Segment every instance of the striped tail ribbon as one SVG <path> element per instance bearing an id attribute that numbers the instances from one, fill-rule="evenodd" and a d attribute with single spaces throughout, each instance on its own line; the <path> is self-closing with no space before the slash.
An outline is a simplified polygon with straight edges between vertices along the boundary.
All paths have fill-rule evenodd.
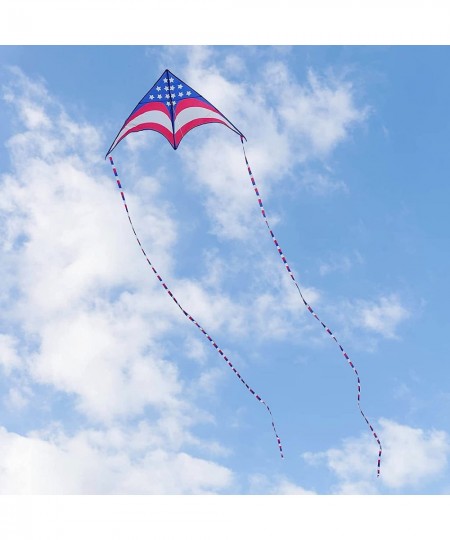
<path id="1" fill-rule="evenodd" d="M 360 412 L 371 431 L 379 447 L 377 466 L 377 477 L 380 477 L 382 446 L 379 438 L 371 424 L 361 408 L 361 384 L 360 377 L 356 368 L 349 356 L 331 331 L 309 304 L 304 297 L 285 256 L 269 224 L 260 193 L 253 176 L 247 157 L 245 150 L 244 141 L 241 136 L 244 156 L 251 182 L 261 210 L 262 217 L 267 227 L 269 233 L 288 273 L 295 285 L 305 306 L 314 318 L 319 322 L 330 337 L 335 341 L 344 357 L 356 376 L 357 382 L 357 404 Z"/>
<path id="2" fill-rule="evenodd" d="M 213 339 L 195 319 L 183 308 L 157 271 L 149 259 L 145 251 L 137 234 L 130 215 L 123 188 L 121 184 L 115 164 L 110 154 L 109 158 L 113 173 L 116 179 L 117 184 L 131 228 L 142 252 L 148 264 L 162 286 L 185 316 L 197 327 L 216 350 L 236 376 L 247 389 L 266 409 L 270 415 L 272 426 L 276 439 L 281 458 L 284 458 L 281 441 L 278 435 L 275 424 L 272 412 L 268 405 L 247 383 L 242 377 L 235 367 Z"/>

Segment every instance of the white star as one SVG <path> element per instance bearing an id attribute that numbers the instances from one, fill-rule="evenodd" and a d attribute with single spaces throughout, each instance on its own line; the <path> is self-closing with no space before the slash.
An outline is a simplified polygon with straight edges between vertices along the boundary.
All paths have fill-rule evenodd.
<path id="1" fill-rule="evenodd" d="M 178 84 L 178 89 L 180 89 L 184 86 L 182 84 Z"/>
<path id="2" fill-rule="evenodd" d="M 162 89 L 161 88 L 160 86 L 157 86 L 156 89 L 158 92 Z"/>
<path id="3" fill-rule="evenodd" d="M 175 94 L 171 94 L 171 97 L 174 98 L 175 98 Z"/>
<path id="4" fill-rule="evenodd" d="M 175 86 L 174 88 L 174 85 L 171 85 L 170 88 L 170 90 L 174 90 Z"/>
<path id="5" fill-rule="evenodd" d="M 170 106 L 170 101 L 168 101 L 166 102 L 167 106 Z"/>
<path id="6" fill-rule="evenodd" d="M 169 79 L 170 83 L 173 83 L 175 81 L 173 80 L 175 79 L 171 78 Z"/>
<path id="7" fill-rule="evenodd" d="M 163 88 L 167 91 L 170 89 L 168 88 L 170 87 L 166 86 Z"/>
<path id="8" fill-rule="evenodd" d="M 175 106 L 176 105 L 176 101 L 172 101 L 172 105 Z"/>
<path id="9" fill-rule="evenodd" d="M 189 96 L 191 95 L 191 92 L 189 90 L 185 93 Z"/>
<path id="10" fill-rule="evenodd" d="M 149 99 L 153 100 L 155 98 L 153 97 L 155 96 L 151 95 L 150 94 Z"/>
<path id="11" fill-rule="evenodd" d="M 180 97 L 182 97 L 184 95 L 183 92 L 179 92 L 178 95 Z"/>
<path id="12" fill-rule="evenodd" d="M 169 99 L 171 97 L 169 96 L 171 95 L 167 94 L 165 95 L 166 99 Z"/>
<path id="13" fill-rule="evenodd" d="M 159 98 L 157 99 L 162 99 L 162 95 L 160 94 L 159 93 L 157 97 Z"/>
<path id="14" fill-rule="evenodd" d="M 164 80 L 164 83 L 167 83 L 168 81 L 168 80 L 166 77 Z"/>

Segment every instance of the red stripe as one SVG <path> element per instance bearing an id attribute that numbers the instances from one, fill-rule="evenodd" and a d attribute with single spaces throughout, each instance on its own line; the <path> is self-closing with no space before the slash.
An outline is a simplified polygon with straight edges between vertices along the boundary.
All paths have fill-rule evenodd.
<path id="1" fill-rule="evenodd" d="M 168 141 L 174 147 L 173 136 L 172 132 L 163 126 L 157 123 L 151 122 L 143 123 L 129 129 L 115 142 L 114 147 L 125 137 L 130 133 L 135 132 L 146 130 L 152 130 L 161 133 Z"/>
<path id="2" fill-rule="evenodd" d="M 175 118 L 184 110 L 191 107 L 200 107 L 217 113 L 222 116 L 221 114 L 215 107 L 196 98 L 186 98 L 176 104 L 175 113 Z"/>
<path id="3" fill-rule="evenodd" d="M 133 113 L 130 116 L 125 122 L 124 126 L 134 119 L 146 112 L 155 111 L 160 111 L 167 115 L 170 121 L 170 115 L 169 111 L 167 107 L 164 103 L 160 102 L 149 102 L 138 109 Z"/>
<path id="4" fill-rule="evenodd" d="M 214 118 L 200 118 L 191 121 L 187 123 L 175 133 L 175 146 L 178 146 L 181 140 L 188 132 L 196 127 L 206 124 L 211 123 L 221 123 L 228 127 L 228 124 L 224 121 Z"/>

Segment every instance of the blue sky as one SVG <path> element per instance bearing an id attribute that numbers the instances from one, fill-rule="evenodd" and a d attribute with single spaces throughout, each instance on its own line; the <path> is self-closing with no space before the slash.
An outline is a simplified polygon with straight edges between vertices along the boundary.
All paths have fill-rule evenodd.
<path id="1" fill-rule="evenodd" d="M 447 305 L 449 268 L 447 218 L 450 77 L 445 69 L 450 53 L 448 47 L 242 46 L 0 47 L 1 90 L 1 199 L 2 239 L 0 342 L 1 397 L 0 420 L 0 489 L 5 493 L 191 494 L 448 494 L 450 440 Z M 189 133 L 175 152 L 158 133 L 144 132 L 126 138 L 113 153 L 135 225 L 149 257 L 181 303 L 211 335 L 248 382 L 270 404 L 286 456 L 280 459 L 267 412 L 243 387 L 198 330 L 185 319 L 151 274 L 130 230 L 105 153 L 126 117 L 166 67 L 216 105 L 247 136 L 246 152 L 273 229 L 307 300 L 337 336 L 362 376 L 362 406 L 383 442 L 382 475 L 376 479 L 377 446 L 357 408 L 355 377 L 337 347 L 305 309 L 270 240 L 250 184 L 238 135 L 219 125 L 204 126 Z"/>

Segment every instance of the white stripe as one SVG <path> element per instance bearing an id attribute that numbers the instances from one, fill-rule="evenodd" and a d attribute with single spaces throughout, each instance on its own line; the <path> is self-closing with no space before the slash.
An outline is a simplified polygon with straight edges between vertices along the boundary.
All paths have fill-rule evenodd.
<path id="1" fill-rule="evenodd" d="M 117 138 L 118 140 L 121 136 L 132 128 L 144 123 L 154 123 L 159 124 L 167 128 L 172 133 L 172 124 L 168 116 L 164 113 L 158 110 L 156 111 L 147 111 L 136 117 L 126 124 L 119 134 Z"/>
<path id="2" fill-rule="evenodd" d="M 188 123 L 193 120 L 202 119 L 217 119 L 225 123 L 229 127 L 234 130 L 233 126 L 228 122 L 225 119 L 222 115 L 218 113 L 202 107 L 190 107 L 183 110 L 176 116 L 175 123 L 175 132 L 176 132 L 183 127 Z"/>

